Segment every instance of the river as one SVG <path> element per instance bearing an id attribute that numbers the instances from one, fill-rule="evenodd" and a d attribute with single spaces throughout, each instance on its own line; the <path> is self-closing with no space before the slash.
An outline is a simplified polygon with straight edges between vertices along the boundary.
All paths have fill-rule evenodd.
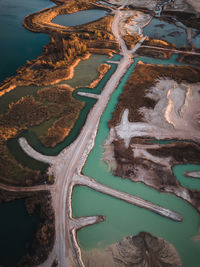
<path id="1" fill-rule="evenodd" d="M 199 214 L 186 202 L 172 195 L 166 194 L 161 194 L 154 190 L 140 183 L 135 183 L 113 176 L 109 170 L 107 165 L 102 161 L 103 155 L 103 149 L 102 145 L 107 137 L 109 129 L 107 123 L 117 102 L 123 86 L 127 80 L 135 65 L 134 63 L 128 71 L 115 91 L 102 117 L 94 147 L 89 156 L 83 171 L 84 174 L 112 187 L 131 194 L 137 195 L 145 199 L 174 210 L 183 215 L 184 219 L 182 223 L 178 223 L 162 217 L 151 212 L 128 204 L 124 202 L 99 193 L 87 188 L 78 186 L 73 193 L 73 212 L 74 216 L 84 216 L 98 214 L 106 215 L 106 222 L 91 226 L 78 231 L 78 239 L 82 248 L 88 250 L 95 248 L 101 249 L 112 243 L 119 241 L 123 236 L 136 234 L 140 231 L 146 231 L 156 236 L 163 237 L 175 246 L 182 260 L 185 267 L 195 267 L 200 266 L 200 260 L 199 256 L 200 248 L 200 241 L 195 241 L 191 238 L 200 234 L 199 229 Z M 0 48 L 1 57 L 3 64 L 1 64 L 1 79 L 13 74 L 18 67 L 24 64 L 26 60 L 36 57 L 41 53 L 42 47 L 48 40 L 48 36 L 41 34 L 36 34 L 29 32 L 22 28 L 21 23 L 25 15 L 31 13 L 54 4 L 46 0 L 38 0 L 30 1 L 18 0 L 13 4 L 11 0 L 1 4 L 4 9 L 0 9 L 2 13 L 0 17 L 0 22 L 7 27 L 1 29 L 1 36 L 3 36 Z M 76 137 L 85 121 L 87 115 L 96 100 L 83 97 L 77 95 L 77 91 L 91 91 L 87 88 L 79 88 L 74 93 L 74 97 L 87 103 L 69 136 L 64 142 L 52 149 L 48 149 L 42 146 L 38 138 L 41 129 L 33 129 L 24 133 L 31 145 L 42 153 L 50 155 L 56 155 L 65 147 L 71 143 Z M 198 179 L 194 185 L 191 178 L 186 178 L 187 182 L 181 178 L 183 171 L 189 171 L 194 170 L 194 166 L 175 166 L 174 172 L 179 180 L 182 181 L 184 186 L 199 188 Z M 157 60 L 150 58 L 139 58 L 135 61 L 141 60 L 148 63 L 162 64 L 180 64 L 175 61 L 177 56 L 175 55 L 169 60 Z M 23 158 L 23 164 L 28 165 L 31 158 L 26 158 L 15 149 L 17 145 L 16 140 L 10 140 L 10 150 L 19 160 Z M 104 78 L 96 88 L 92 89 L 96 94 L 100 93 L 110 76 L 115 70 L 116 66 L 111 63 L 111 68 Z M 13 93 L 12 101 L 16 101 L 16 99 L 27 93 L 35 94 L 38 88 L 32 87 L 26 89 L 22 87 L 18 89 L 20 93 Z M 81 83 L 77 80 L 72 79 L 71 82 L 74 87 L 87 86 L 88 80 Z M 24 217 L 20 215 L 20 211 L 16 203 L 15 211 L 18 215 L 21 222 L 25 222 Z M 108 58 L 105 57 L 95 58 L 94 62 L 98 60 L 102 62 Z M 10 100 L 9 99 L 0 112 L 4 112 Z M 88 62 L 85 62 L 88 68 L 82 67 L 86 70 L 92 68 L 93 64 L 89 66 Z M 8 230 L 8 226 L 6 222 L 2 228 Z M 47 122 L 43 127 L 45 128 L 52 122 Z M 8 237 L 12 237 L 12 233 L 8 231 Z M 44 167 L 36 166 L 34 168 L 39 169 Z M 8 15 L 3 17 L 3 12 Z M 6 207 L 6 212 L 11 213 Z M 20 241 L 14 241 L 15 245 Z M 20 234 L 23 236 L 21 229 Z"/>
<path id="2" fill-rule="evenodd" d="M 156 236 L 160 236 L 167 240 L 175 246 L 180 256 L 185 267 L 197 267 L 200 263 L 199 253 L 200 249 L 200 241 L 195 241 L 191 238 L 200 234 L 199 229 L 200 224 L 199 215 L 188 203 L 170 194 L 162 194 L 140 183 L 134 183 L 128 180 L 113 176 L 109 170 L 107 164 L 102 160 L 103 156 L 103 145 L 108 135 L 109 130 L 107 124 L 112 115 L 112 111 L 117 103 L 117 99 L 122 91 L 123 85 L 125 84 L 135 65 L 134 63 L 123 78 L 119 86 L 114 93 L 101 119 L 99 128 L 94 147 L 89 156 L 83 171 L 85 175 L 95 178 L 98 181 L 111 187 L 143 198 L 178 212 L 183 215 L 184 219 L 182 223 L 178 223 L 162 217 L 146 210 L 135 207 L 121 201 L 103 195 L 90 189 L 85 188 L 80 186 L 75 189 L 73 195 L 73 208 L 74 216 L 85 216 L 97 214 L 101 214 L 106 215 L 106 222 L 82 229 L 78 233 L 78 239 L 83 249 L 89 250 L 93 248 L 103 249 L 106 245 L 119 241 L 123 237 L 127 235 L 134 235 L 141 231 L 146 231 Z M 176 55 L 169 60 L 159 60 L 147 58 L 139 58 L 135 61 L 141 60 L 148 63 L 167 65 L 172 63 L 175 64 Z M 179 174 L 179 166 L 178 170 L 174 173 Z M 185 170 L 190 170 L 190 165 Z M 188 184 L 191 184 L 189 179 Z"/>

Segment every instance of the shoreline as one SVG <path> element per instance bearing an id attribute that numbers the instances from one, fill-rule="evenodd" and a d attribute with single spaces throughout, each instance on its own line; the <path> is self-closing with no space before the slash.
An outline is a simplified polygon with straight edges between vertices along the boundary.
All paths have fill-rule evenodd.
<path id="1" fill-rule="evenodd" d="M 113 24 L 113 28 L 116 38 L 119 38 L 124 56 L 120 61 L 116 71 L 110 78 L 101 94 L 97 103 L 90 112 L 83 128 L 77 139 L 68 147 L 60 153 L 57 159 L 60 157 L 57 167 L 56 166 L 52 167 L 57 174 L 57 177 L 55 185 L 58 189 L 60 185 L 62 189 L 60 192 L 59 199 L 56 198 L 58 202 L 54 202 L 54 208 L 58 205 L 59 210 L 55 209 L 59 213 L 60 217 L 56 216 L 56 226 L 58 237 L 55 247 L 59 252 L 59 258 L 62 266 L 66 266 L 66 259 L 69 264 L 73 265 L 73 263 L 77 262 L 78 266 L 84 266 L 81 259 L 79 246 L 74 247 L 74 241 L 76 237 L 70 230 L 69 225 L 65 224 L 66 216 L 68 216 L 68 223 L 72 214 L 71 200 L 74 183 L 77 182 L 77 175 L 81 170 L 94 143 L 95 138 L 100 118 L 109 100 L 112 93 L 119 83 L 121 78 L 130 66 L 132 62 L 132 60 L 123 41 L 118 34 L 117 29 L 117 25 L 118 15 L 116 15 Z M 62 157 L 65 157 L 65 163 L 63 162 Z M 89 179 L 89 181 L 93 183 L 93 180 Z M 68 254 L 68 258 L 66 258 L 66 253 Z M 94 120 L 97 116 L 98 120 Z M 66 246 L 62 246 L 65 242 Z M 58 175 L 61 177 L 58 180 Z M 74 155 L 71 158 L 70 155 Z M 169 212 L 167 212 L 168 216 Z"/>
<path id="2" fill-rule="evenodd" d="M 107 188 L 105 185 L 101 185 L 93 179 L 81 175 L 81 170 L 85 163 L 90 152 L 94 145 L 95 139 L 97 132 L 100 118 L 103 113 L 113 91 L 119 83 L 116 70 L 107 83 L 97 102 L 102 102 L 100 111 L 97 107 L 100 103 L 96 104 L 90 111 L 83 127 L 78 137 L 70 146 L 66 148 L 56 157 L 47 157 L 30 149 L 28 153 L 31 157 L 39 158 L 42 162 L 45 157 L 45 161 L 51 164 L 49 171 L 55 174 L 55 181 L 53 185 L 43 185 L 28 187 L 21 187 L 21 191 L 27 191 L 32 192 L 41 191 L 45 187 L 51 195 L 52 199 L 51 201 L 55 217 L 55 241 L 53 245 L 53 249 L 49 252 L 47 259 L 39 266 L 47 266 L 47 261 L 49 267 L 54 260 L 56 256 L 62 266 L 78 264 L 78 266 L 84 266 L 82 259 L 80 247 L 77 240 L 77 230 L 86 226 L 104 221 L 105 217 L 101 215 L 87 217 L 73 218 L 72 213 L 72 196 L 74 187 L 78 185 L 86 186 L 95 190 L 112 196 L 136 205 L 138 200 L 138 206 L 144 207 L 161 215 L 179 221 L 183 220 L 181 215 L 148 202 L 137 198 L 130 201 L 131 195 L 125 194 L 116 190 Z M 119 70 L 118 75 L 124 75 L 131 63 L 130 52 L 126 48 L 117 31 L 117 24 L 113 26 L 117 22 L 118 11 L 116 11 L 114 20 L 112 26 L 113 33 L 120 43 L 122 47 L 122 52 L 124 57 L 119 63 Z M 90 57 L 89 48 L 85 57 L 76 58 L 69 68 L 69 72 L 66 80 L 73 78 L 75 68 L 81 60 L 85 60 Z M 21 139 L 19 141 L 24 151 L 27 152 L 28 143 Z M 18 85 L 11 85 L 6 89 L 4 93 L 8 92 L 14 89 Z M 60 82 L 63 78 L 48 83 L 48 86 Z M 17 187 L 7 186 L 6 188 L 14 192 Z M 92 82 L 98 82 L 102 79 L 100 74 L 98 78 Z M 108 95 L 104 90 L 111 90 Z M 99 118 L 94 123 L 94 118 Z M 114 84 L 110 82 L 113 78 Z M 0 95 L 3 95 L 1 90 Z"/>
<path id="3" fill-rule="evenodd" d="M 69 73 L 64 79 L 63 77 L 59 79 L 55 80 L 52 82 L 48 83 L 45 85 L 44 86 L 46 86 L 54 85 L 62 81 L 66 81 L 72 79 L 74 75 L 74 71 L 76 67 L 82 59 L 83 60 L 88 60 L 91 55 L 92 54 L 88 52 L 85 56 L 81 56 L 75 59 L 73 63 L 68 67 L 68 71 Z M 0 90 L 0 97 L 7 93 L 8 93 L 16 88 L 16 87 L 21 86 L 29 86 L 31 85 L 39 87 L 44 85 L 43 84 L 39 84 L 35 85 L 30 83 L 18 84 L 16 83 L 9 86 L 8 88 Z M 8 79 L 12 79 L 11 80 L 16 77 L 14 76 L 12 76 Z M 6 87 L 6 84 L 5 85 Z"/>

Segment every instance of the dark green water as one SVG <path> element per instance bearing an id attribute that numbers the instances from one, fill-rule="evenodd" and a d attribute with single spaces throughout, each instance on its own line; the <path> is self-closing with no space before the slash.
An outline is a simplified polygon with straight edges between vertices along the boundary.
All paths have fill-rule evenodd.
<path id="1" fill-rule="evenodd" d="M 22 149 L 19 145 L 18 140 L 17 138 L 11 138 L 13 139 L 9 139 L 7 143 L 7 146 L 9 150 L 18 162 L 22 164 L 24 166 L 26 166 L 31 169 L 35 170 L 39 170 L 43 171 L 47 169 L 49 165 L 43 162 L 38 161 L 28 156 Z"/>
<path id="2" fill-rule="evenodd" d="M 111 68 L 109 70 L 100 82 L 96 87 L 92 89 L 88 88 L 84 88 L 76 89 L 73 93 L 73 97 L 77 99 L 86 103 L 82 110 L 81 111 L 79 117 L 76 122 L 75 125 L 65 140 L 61 143 L 60 143 L 53 148 L 48 148 L 42 145 L 37 135 L 32 131 L 27 131 L 23 132 L 20 136 L 25 136 L 31 146 L 38 151 L 44 154 L 49 155 L 56 155 L 64 148 L 73 142 L 77 137 L 84 124 L 88 114 L 90 110 L 94 105 L 96 103 L 96 99 L 80 96 L 76 93 L 80 91 L 89 92 L 99 94 L 104 87 L 109 78 L 114 72 L 116 68 L 116 64 L 111 64 Z M 16 147 L 19 146 L 17 139 L 11 144 Z M 15 156 L 20 162 L 21 155 L 19 156 L 15 152 Z"/>
<path id="3" fill-rule="evenodd" d="M 75 26 L 88 23 L 99 19 L 105 16 L 106 15 L 106 11 L 101 9 L 89 9 L 91 10 L 87 10 L 76 12 L 77 13 L 59 15 L 55 17 L 52 21 L 53 23 L 65 26 Z"/>
<path id="4" fill-rule="evenodd" d="M 72 202 L 73 206 L 73 213 L 75 217 L 101 214 L 106 215 L 106 222 L 81 229 L 78 233 L 78 239 L 82 248 L 88 250 L 94 248 L 103 248 L 107 245 L 119 241 L 123 236 L 136 234 L 141 231 L 146 231 L 156 236 L 162 237 L 172 243 L 176 248 L 183 262 L 185 267 L 195 267 L 200 266 L 200 259 L 199 255 L 200 249 L 200 241 L 193 241 L 192 237 L 199 235 L 199 215 L 192 206 L 180 199 L 170 194 L 162 194 L 148 187 L 141 183 L 134 183 L 126 179 L 122 179 L 111 174 L 106 163 L 102 161 L 103 155 L 103 144 L 108 135 L 109 130 L 107 124 L 112 115 L 114 108 L 117 103 L 123 87 L 134 68 L 133 64 L 122 79 L 120 84 L 113 94 L 101 119 L 94 147 L 89 156 L 83 170 L 84 174 L 95 179 L 100 182 L 118 190 L 141 197 L 147 200 L 178 212 L 183 215 L 184 219 L 182 223 L 174 222 L 144 209 L 138 208 L 124 202 L 99 193 L 87 188 L 79 186 L 74 189 Z M 175 62 L 175 56 L 168 61 L 145 58 L 136 59 L 141 61 L 167 65 Z"/>
<path id="5" fill-rule="evenodd" d="M 123 86 L 127 80 L 129 75 L 134 67 L 134 64 L 128 71 L 117 90 L 113 94 L 104 114 L 102 118 L 94 148 L 90 154 L 83 171 L 86 174 L 105 184 L 128 193 L 140 196 L 148 200 L 181 213 L 184 217 L 183 223 L 177 223 L 157 215 L 149 211 L 135 207 L 126 203 L 96 192 L 90 189 L 83 187 L 76 187 L 73 193 L 73 210 L 74 216 L 82 216 L 98 214 L 106 215 L 106 222 L 93 226 L 82 229 L 78 233 L 78 238 L 81 245 L 84 249 L 100 248 L 117 241 L 125 235 L 131 235 L 136 234 L 140 231 L 147 231 L 156 236 L 160 236 L 173 243 L 180 255 L 185 267 L 200 267 L 200 242 L 191 240 L 193 236 L 200 235 L 199 228 L 199 216 L 195 210 L 186 202 L 171 195 L 161 194 L 156 191 L 151 189 L 140 183 L 133 183 L 127 180 L 112 176 L 108 169 L 106 164 L 101 160 L 103 151 L 102 145 L 108 134 L 108 130 L 107 123 L 115 106 Z M 0 31 L 2 36 L 0 46 L 1 63 L 0 68 L 0 80 L 15 73 L 16 69 L 24 64 L 26 60 L 34 58 L 40 54 L 42 50 L 42 46 L 48 42 L 48 35 L 36 34 L 26 31 L 21 25 L 22 21 L 26 15 L 46 7 L 54 5 L 47 0 L 42 0 L 26 1 L 22 0 L 10 1 L 12 0 L 4 1 L 0 0 L 0 23 L 7 27 L 1 27 Z M 27 214 L 23 200 L 18 200 L 13 202 L 0 205 L 0 264 L 7 266 L 16 266 L 16 262 L 27 252 L 40 218 L 37 214 L 31 217 Z M 53 149 L 47 149 L 43 147 L 38 140 L 38 136 L 32 131 L 26 132 L 24 134 L 32 146 L 42 153 L 50 155 L 56 155 L 65 147 L 71 143 L 77 136 L 85 122 L 88 112 L 93 106 L 96 100 L 78 96 L 76 90 L 74 97 L 86 103 L 75 126 L 66 140 Z M 21 151 L 15 139 L 10 141 L 8 145 L 13 153 L 20 162 L 25 165 L 29 164 L 33 166 L 29 158 Z M 170 60 L 166 61 L 147 58 L 138 58 L 148 63 L 163 64 L 179 64 L 175 62 L 175 55 Z M 99 87 L 93 89 L 93 93 L 100 93 L 110 76 L 115 70 L 116 66 L 113 65 L 112 68 L 100 83 Z M 22 88 L 19 94 L 13 94 L 13 101 L 21 97 L 20 94 L 30 94 L 30 90 L 34 95 L 36 88 L 26 89 Z M 0 109 L 0 113 L 7 108 L 8 102 L 5 97 L 3 101 L 5 105 Z M 183 172 L 182 167 L 178 168 L 177 179 L 183 182 L 179 173 Z M 191 187 L 190 177 L 188 181 L 184 186 Z M 89 88 L 84 88 L 79 90 L 90 92 Z M 44 168 L 36 164 L 34 168 Z"/>
<path id="6" fill-rule="evenodd" d="M 181 185 L 187 188 L 189 188 L 195 190 L 199 190 L 200 192 L 200 179 L 196 178 L 187 177 L 187 176 L 183 174 L 186 172 L 200 171 L 200 165 L 190 164 L 187 164 L 183 165 L 177 165 L 173 167 L 173 171 Z"/>
<path id="7" fill-rule="evenodd" d="M 102 89 L 105 85 L 107 81 L 110 76 L 115 70 L 116 66 L 112 64 L 111 68 L 106 75 L 96 87 L 92 89 L 86 88 L 77 89 L 73 94 L 75 98 L 86 103 L 86 106 L 82 110 L 78 119 L 73 129 L 63 143 L 58 144 L 55 148 L 47 148 L 42 145 L 39 139 L 39 136 L 44 134 L 49 126 L 54 120 L 45 122 L 38 126 L 31 127 L 29 131 L 24 132 L 19 136 L 25 136 L 32 146 L 36 149 L 45 154 L 54 155 L 58 154 L 64 147 L 68 145 L 76 138 L 85 122 L 88 113 L 93 106 L 97 100 L 84 97 L 77 95 L 77 91 L 83 91 L 87 92 L 100 93 Z M 66 81 L 61 82 L 60 84 L 65 83 L 69 84 L 74 87 L 78 87 L 81 85 L 89 85 L 97 76 L 97 70 L 99 65 L 104 62 L 109 58 L 101 55 L 92 55 L 88 60 L 80 62 L 80 64 L 76 67 L 73 79 Z M 45 170 L 48 165 L 30 158 L 27 154 L 23 152 L 18 143 L 18 137 L 8 141 L 8 147 L 10 151 L 19 162 L 23 165 L 36 170 Z M 8 108 L 9 103 L 18 101 L 22 96 L 28 95 L 32 95 L 36 96 L 37 91 L 43 87 L 30 86 L 24 87 L 18 87 L 14 90 L 6 94 L 0 98 L 0 112 L 6 112 Z M 85 77 L 86 73 L 91 69 L 89 68 L 93 68 L 90 74 L 86 79 Z M 118 58 L 117 54 L 113 59 Z"/>
<path id="8" fill-rule="evenodd" d="M 104 87 L 110 77 L 114 72 L 116 68 L 116 64 L 111 64 L 111 68 L 110 69 L 96 87 L 92 89 L 85 87 L 87 88 L 80 88 L 76 90 L 73 92 L 73 96 L 77 99 L 86 103 L 85 107 L 81 110 L 79 117 L 76 122 L 74 127 L 70 132 L 70 133 L 65 140 L 61 143 L 60 143 L 53 148 L 48 148 L 42 145 L 37 135 L 32 131 L 27 131 L 23 132 L 20 136 L 25 136 L 31 146 L 36 150 L 43 154 L 50 155 L 56 155 L 64 148 L 73 142 L 77 137 L 80 131 L 84 124 L 88 114 L 90 110 L 96 102 L 96 100 L 91 98 L 80 96 L 76 93 L 80 91 L 85 92 L 90 92 L 94 93 L 99 94 Z M 167 64 L 165 65 L 172 64 L 181 65 L 181 63 L 177 63 L 176 60 L 177 56 L 173 55 L 170 60 L 160 60 L 158 59 L 153 61 L 157 64 Z M 140 60 L 144 60 L 144 62 L 148 63 L 152 62 L 151 58 L 144 57 L 140 57 L 140 58 L 135 59 L 135 62 L 130 70 L 130 72 L 134 68 L 136 63 Z M 116 55 L 112 60 L 118 60 L 120 56 Z M 15 140 L 15 146 L 19 146 L 17 140 Z M 18 155 L 16 153 L 15 156 L 18 160 Z M 21 155 L 19 159 L 20 160 Z M 14 141 L 13 144 L 14 146 Z"/>
<path id="9" fill-rule="evenodd" d="M 103 63 L 110 58 L 107 57 L 109 56 L 94 54 L 92 54 L 89 58 L 89 59 L 81 61 L 77 66 L 74 71 L 74 75 L 72 79 L 65 81 L 60 82 L 60 84 L 67 84 L 73 87 L 74 88 L 84 87 L 89 86 L 92 81 L 98 76 L 98 69 L 99 65 Z"/>
<path id="10" fill-rule="evenodd" d="M 7 77 L 15 74 L 17 68 L 24 65 L 26 61 L 35 58 L 41 54 L 42 50 L 42 46 L 46 44 L 49 40 L 48 35 L 40 34 L 35 34 L 28 31 L 22 26 L 23 19 L 27 15 L 38 11 L 44 8 L 49 7 L 55 5 L 48 0 L 14 0 L 16 1 L 10 0 L 4 1 L 0 0 L 0 34 L 1 38 L 0 47 L 0 81 L 2 81 Z"/>
<path id="11" fill-rule="evenodd" d="M 29 251 L 31 243 L 36 232 L 37 227 L 41 221 L 38 213 L 35 213 L 31 216 L 29 216 L 26 210 L 25 201 L 21 199 L 22 200 L 16 200 L 8 203 L 4 203 L 0 204 L 0 265 L 3 265 L 5 267 L 14 267 L 23 255 L 24 256 Z"/>

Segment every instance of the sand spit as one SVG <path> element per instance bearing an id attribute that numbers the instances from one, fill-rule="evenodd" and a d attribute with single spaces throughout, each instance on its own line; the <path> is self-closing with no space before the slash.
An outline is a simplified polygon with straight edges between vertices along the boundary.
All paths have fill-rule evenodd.
<path id="1" fill-rule="evenodd" d="M 78 92 L 78 95 L 87 97 L 92 98 L 99 99 L 99 95 L 91 93 L 82 92 Z"/>
<path id="2" fill-rule="evenodd" d="M 119 39 L 122 47 L 122 51 L 124 55 L 119 64 L 116 71 L 107 83 L 96 104 L 89 114 L 86 122 L 79 136 L 75 141 L 75 142 L 65 149 L 57 156 L 53 159 L 44 157 L 45 162 L 49 160 L 51 165 L 50 170 L 56 178 L 55 186 L 51 191 L 55 213 L 55 226 L 56 238 L 53 251 L 50 255 L 52 262 L 57 254 L 61 266 L 84 266 L 84 265 L 81 259 L 81 252 L 76 240 L 76 229 L 70 224 L 74 225 L 71 207 L 71 203 L 73 187 L 77 184 L 83 184 L 107 193 L 112 192 L 108 194 L 127 201 L 130 196 L 117 191 L 100 184 L 96 184 L 96 181 L 91 182 L 90 178 L 82 180 L 82 176 L 77 178 L 93 146 L 100 118 L 110 98 L 110 96 L 115 89 L 125 72 L 132 62 L 131 56 L 117 30 L 117 26 L 119 17 L 119 12 L 117 10 L 113 24 L 113 31 L 117 39 Z M 160 214 L 171 218 L 173 217 L 179 221 L 183 218 L 180 215 L 167 210 L 148 202 L 146 204 L 142 199 L 137 199 L 139 206 L 147 207 Z M 30 148 L 28 147 L 26 142 L 23 142 L 23 149 L 30 152 Z M 38 158 L 38 154 L 32 151 L 31 156 Z M 44 265 L 48 262 L 49 265 L 50 259 L 48 258 Z"/>
<path id="3" fill-rule="evenodd" d="M 185 172 L 185 176 L 189 177 L 194 178 L 200 179 L 200 171 L 194 172 L 196 171 L 192 172 Z"/>
<path id="4" fill-rule="evenodd" d="M 155 205 L 138 197 L 133 196 L 108 187 L 97 182 L 93 179 L 86 176 L 80 175 L 75 175 L 73 178 L 74 183 L 81 185 L 84 185 L 97 191 L 114 197 L 140 207 L 145 208 L 154 212 L 160 215 L 171 219 L 177 221 L 182 221 L 182 216 L 168 209 L 163 208 L 157 205 Z"/>
<path id="5" fill-rule="evenodd" d="M 132 52 L 134 52 L 141 46 L 142 42 L 137 44 L 133 50 L 129 52 L 120 34 L 118 28 L 119 19 L 121 14 L 119 10 L 116 10 L 112 26 L 112 31 L 115 37 L 121 46 L 123 56 L 119 63 L 115 72 L 110 78 L 100 96 L 97 102 L 88 115 L 86 122 L 78 137 L 70 146 L 65 149 L 57 156 L 53 157 L 49 157 L 42 155 L 31 149 L 27 142 L 24 139 L 20 139 L 20 143 L 24 151 L 34 158 L 47 162 L 50 164 L 49 172 L 53 173 L 55 178 L 55 184 L 49 188 L 52 198 L 52 204 L 55 214 L 55 240 L 54 247 L 48 258 L 41 266 L 51 266 L 55 259 L 57 259 L 61 267 L 85 266 L 81 258 L 81 251 L 76 239 L 76 232 L 78 228 L 85 226 L 89 224 L 97 223 L 105 219 L 102 215 L 98 216 L 85 218 L 73 218 L 71 202 L 73 189 L 75 185 L 82 185 L 90 187 L 96 190 L 123 200 L 132 204 L 136 204 L 141 207 L 147 208 L 161 215 L 178 221 L 182 221 L 182 216 L 169 210 L 163 208 L 146 201 L 113 189 L 101 184 L 90 178 L 81 175 L 81 170 L 93 146 L 101 115 L 106 107 L 111 95 L 119 83 L 121 78 L 126 72 L 133 61 L 132 56 Z"/>

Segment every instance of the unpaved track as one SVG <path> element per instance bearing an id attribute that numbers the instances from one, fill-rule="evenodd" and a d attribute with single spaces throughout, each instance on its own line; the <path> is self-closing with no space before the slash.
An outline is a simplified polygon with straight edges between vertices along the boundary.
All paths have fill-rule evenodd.
<path id="1" fill-rule="evenodd" d="M 71 200 L 73 187 L 77 184 L 83 183 L 81 175 L 78 180 L 76 175 L 80 175 L 80 173 L 88 154 L 93 146 L 100 119 L 106 107 L 111 95 L 119 84 L 121 79 L 133 61 L 131 52 L 137 50 L 128 51 L 125 43 L 120 36 L 118 30 L 118 25 L 120 13 L 120 10 L 113 11 L 115 15 L 112 26 L 112 30 L 116 40 L 120 43 L 123 57 L 120 61 L 115 72 L 111 77 L 107 83 L 97 102 L 90 112 L 83 128 L 77 139 L 67 148 L 62 151 L 57 157 L 49 157 L 41 155 L 32 151 L 27 143 L 22 140 L 20 142 L 23 149 L 29 153 L 33 157 L 40 158 L 41 161 L 44 156 L 44 161 L 50 163 L 51 169 L 55 176 L 55 185 L 46 187 L 51 191 L 53 209 L 55 212 L 55 241 L 53 249 L 48 258 L 41 266 L 50 267 L 55 258 L 57 259 L 60 267 L 75 267 L 84 266 L 81 257 L 80 249 L 76 240 L 76 231 L 78 227 L 74 227 L 75 223 L 81 227 L 88 222 L 89 224 L 101 221 L 102 217 L 92 217 L 85 219 L 73 219 L 72 217 Z M 104 192 L 105 186 L 98 184 L 101 188 L 100 192 Z M 93 183 L 92 187 L 97 189 L 97 184 Z M 136 47 L 138 50 L 142 43 L 140 43 Z M 118 193 L 115 192 L 115 197 L 119 198 Z M 147 205 L 157 206 L 151 203 Z M 39 186 L 36 190 L 44 186 Z M 107 193 L 110 188 L 106 188 Z M 86 182 L 85 186 L 89 186 Z M 110 189 L 112 192 L 111 196 L 114 191 Z M 120 196 L 123 200 L 122 194 Z"/>

